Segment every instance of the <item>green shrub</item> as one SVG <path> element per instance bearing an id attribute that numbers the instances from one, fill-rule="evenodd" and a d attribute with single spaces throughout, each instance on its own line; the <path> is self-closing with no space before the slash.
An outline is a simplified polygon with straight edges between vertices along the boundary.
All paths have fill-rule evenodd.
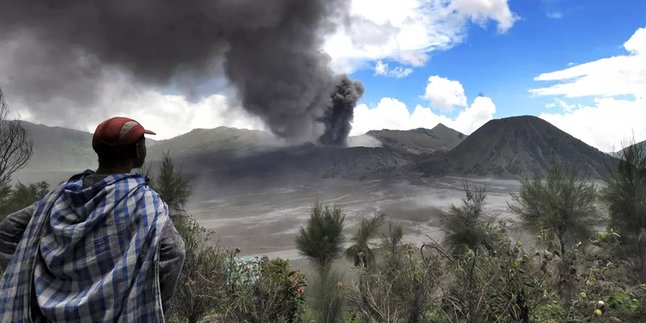
<path id="1" fill-rule="evenodd" d="M 265 257 L 261 259 L 255 258 L 254 260 L 238 264 L 234 267 L 235 276 L 230 287 L 229 302 L 224 313 L 225 318 L 236 322 L 248 322 L 252 323 L 269 322 L 296 322 L 303 310 L 304 296 L 306 285 L 304 274 L 297 270 L 292 269 L 289 261 L 278 258 L 271 260 Z"/>

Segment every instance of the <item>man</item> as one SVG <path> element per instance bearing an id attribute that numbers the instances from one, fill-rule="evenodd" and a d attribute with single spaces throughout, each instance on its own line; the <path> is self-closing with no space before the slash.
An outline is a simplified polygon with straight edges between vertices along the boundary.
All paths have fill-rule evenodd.
<path id="1" fill-rule="evenodd" d="M 163 310 L 168 308 L 169 300 L 175 290 L 185 255 L 184 244 L 168 215 L 168 207 L 141 175 L 131 173 L 132 169 L 143 166 L 146 155 L 144 134 L 154 134 L 130 118 L 116 117 L 99 124 L 94 134 L 92 145 L 98 156 L 99 166 L 96 172 L 86 171 L 73 177 L 35 204 L 8 216 L 0 225 L 0 261 L 6 270 L 0 282 L 0 322 L 50 321 L 63 322 L 160 322 L 164 320 Z"/>

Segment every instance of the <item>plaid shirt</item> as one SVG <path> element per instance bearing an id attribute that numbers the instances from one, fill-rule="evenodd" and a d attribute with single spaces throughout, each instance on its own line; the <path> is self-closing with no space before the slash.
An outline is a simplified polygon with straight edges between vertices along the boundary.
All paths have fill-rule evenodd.
<path id="1" fill-rule="evenodd" d="M 163 315 L 159 282 L 159 243 L 162 229 L 169 220 L 167 206 L 155 192 L 146 185 L 146 180 L 141 175 L 127 174 L 112 175 L 87 188 L 83 188 L 83 179 L 89 171 L 74 177 L 39 202 L 35 211 L 0 282 L 0 322 L 23 322 L 29 320 L 43 320 L 66 322 L 163 322 Z"/>

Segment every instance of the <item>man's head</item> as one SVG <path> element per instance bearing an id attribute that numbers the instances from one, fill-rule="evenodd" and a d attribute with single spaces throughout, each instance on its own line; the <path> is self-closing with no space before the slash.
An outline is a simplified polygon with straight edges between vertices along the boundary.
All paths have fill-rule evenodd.
<path id="1" fill-rule="evenodd" d="M 136 121 L 132 119 L 123 117 L 115 117 L 105 121 L 98 125 L 94 133 L 92 145 L 99 158 L 99 169 L 114 171 L 129 171 L 133 168 L 139 168 L 143 166 L 146 155 L 146 151 L 144 134 L 156 134 L 153 132 L 145 129 Z"/>

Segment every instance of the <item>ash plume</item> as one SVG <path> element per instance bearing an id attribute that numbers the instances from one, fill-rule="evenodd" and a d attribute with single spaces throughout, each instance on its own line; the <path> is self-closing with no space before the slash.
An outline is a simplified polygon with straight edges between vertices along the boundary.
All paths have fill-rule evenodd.
<path id="1" fill-rule="evenodd" d="M 243 108 L 261 118 L 276 135 L 296 141 L 317 139 L 326 144 L 342 144 L 347 136 L 354 103 L 361 95 L 361 85 L 335 75 L 328 66 L 329 57 L 320 50 L 324 34 L 333 30 L 333 21 L 339 21 L 347 12 L 348 0 L 189 0 L 183 1 L 161 0 L 120 0 L 108 1 L 62 0 L 18 1 L 0 0 L 0 41 L 14 44 L 14 54 L 5 65 L 5 83 L 13 83 L 19 94 L 38 115 L 65 115 L 66 111 L 56 111 L 45 104 L 54 96 L 64 98 L 61 102 L 77 102 L 83 106 L 91 106 L 102 93 L 95 85 L 111 70 L 116 69 L 127 74 L 139 83 L 152 87 L 182 86 L 183 80 L 192 79 L 198 82 L 225 76 L 234 87 Z M 78 113 L 67 113 L 71 125 Z M 29 55 L 27 62 L 20 53 L 40 53 Z M 185 85 L 187 94 L 194 93 Z"/>
<path id="2" fill-rule="evenodd" d="M 320 119 L 323 123 L 325 127 L 325 131 L 319 140 L 322 144 L 331 145 L 338 145 L 347 146 L 347 139 L 351 129 L 351 122 L 353 119 L 353 112 L 357 102 L 362 95 L 364 90 L 363 86 L 360 82 L 352 81 L 347 76 L 342 76 L 331 97 L 331 101 L 325 112 L 324 116 Z"/>

